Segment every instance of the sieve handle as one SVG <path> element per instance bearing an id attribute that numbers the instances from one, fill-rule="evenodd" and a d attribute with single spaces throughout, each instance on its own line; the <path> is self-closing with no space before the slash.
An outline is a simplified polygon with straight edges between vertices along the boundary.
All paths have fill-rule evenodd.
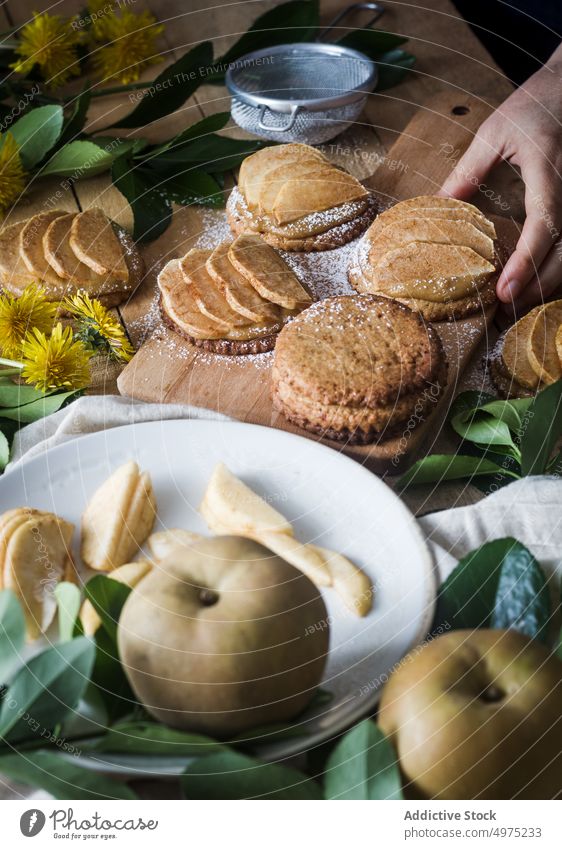
<path id="1" fill-rule="evenodd" d="M 345 7 L 328 25 L 324 30 L 319 33 L 316 40 L 319 41 L 328 34 L 343 20 L 353 13 L 366 10 L 374 12 L 373 16 L 363 25 L 362 29 L 366 29 L 370 27 L 381 17 L 386 8 L 381 4 L 376 2 L 358 2 Z"/>
<path id="2" fill-rule="evenodd" d="M 301 109 L 300 105 L 293 106 L 289 115 L 287 123 L 283 126 L 272 126 L 265 123 L 265 118 L 266 112 L 270 108 L 265 105 L 260 106 L 258 126 L 261 130 L 266 130 L 269 132 L 286 132 L 292 128 Z"/>

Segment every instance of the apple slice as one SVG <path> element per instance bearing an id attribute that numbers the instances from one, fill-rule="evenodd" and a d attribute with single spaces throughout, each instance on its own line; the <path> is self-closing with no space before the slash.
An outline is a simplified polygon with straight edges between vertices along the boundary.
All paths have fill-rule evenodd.
<path id="1" fill-rule="evenodd" d="M 311 297 L 302 285 L 294 273 L 275 250 L 264 242 L 259 236 L 245 233 L 239 236 L 231 245 L 228 256 L 235 268 L 248 279 L 251 284 L 262 297 L 289 310 L 301 309 L 309 305 L 312 301 Z"/>
<path id="2" fill-rule="evenodd" d="M 373 268 L 373 279 L 380 291 L 390 297 L 420 298 L 430 301 L 456 300 L 471 294 L 475 294 L 488 281 L 495 270 L 494 266 L 470 248 L 462 246 L 443 244 L 431 244 L 424 242 L 411 242 L 401 247 L 388 251 Z"/>
<path id="3" fill-rule="evenodd" d="M 76 257 L 96 273 L 100 275 L 108 275 L 117 280 L 127 283 L 129 279 L 129 273 L 122 247 L 113 229 L 112 223 L 101 209 L 94 208 L 75 215 L 70 232 L 70 245 Z"/>
<path id="4" fill-rule="evenodd" d="M 282 164 L 288 162 L 293 163 L 303 160 L 309 163 L 309 167 L 313 168 L 319 163 L 327 162 L 326 157 L 318 150 L 310 146 L 298 143 L 289 144 L 267 147 L 249 156 L 242 162 L 239 173 L 238 185 L 248 204 L 252 209 L 257 206 L 262 185 L 266 182 L 270 171 Z"/>
<path id="5" fill-rule="evenodd" d="M 215 249 L 207 260 L 206 264 L 207 270 L 226 299 L 231 308 L 250 321 L 261 323 L 278 323 L 280 319 L 278 306 L 262 298 L 246 277 L 237 270 L 229 259 L 229 250 L 232 242 L 224 242 Z"/>
<path id="6" fill-rule="evenodd" d="M 240 535 L 249 535 L 254 532 L 271 531 L 292 535 L 293 530 L 291 525 L 282 515 L 234 475 L 230 471 L 223 463 L 216 463 L 205 493 L 204 500 L 216 518 L 229 530 L 237 530 Z"/>
<path id="7" fill-rule="evenodd" d="M 528 343 L 536 316 L 542 310 L 542 305 L 535 308 L 509 328 L 505 336 L 501 352 L 501 359 L 508 374 L 522 386 L 529 389 L 536 389 L 539 384 L 539 377 L 531 364 L 528 353 Z"/>
<path id="8" fill-rule="evenodd" d="M 91 568 L 100 571 L 110 571 L 129 561 L 144 543 L 150 533 L 156 517 L 156 505 L 151 482 L 147 473 L 141 473 L 138 466 L 133 460 L 119 467 L 96 491 L 87 506 L 82 517 L 82 529 L 81 552 L 83 561 Z"/>
<path id="9" fill-rule="evenodd" d="M 341 554 L 319 546 L 309 546 L 319 553 L 330 573 L 333 587 L 349 610 L 360 617 L 366 616 L 372 608 L 374 590 L 370 579 L 360 568 L 356 566 L 347 558 Z"/>
<path id="10" fill-rule="evenodd" d="M 370 263 L 374 264 L 390 250 L 400 247 L 411 242 L 425 242 L 433 244 L 448 244 L 469 247 L 489 262 L 493 262 L 495 255 L 493 240 L 474 225 L 467 221 L 453 220 L 446 218 L 428 218 L 412 216 L 395 221 L 387 226 L 379 233 L 371 237 Z"/>
<path id="11" fill-rule="evenodd" d="M 26 221 L 20 235 L 20 251 L 23 261 L 29 272 L 48 284 L 54 283 L 60 287 L 65 285 L 63 280 L 50 265 L 45 255 L 43 247 L 43 239 L 51 223 L 58 218 L 67 214 L 66 212 L 59 210 L 49 212 L 39 213 Z"/>
<path id="12" fill-rule="evenodd" d="M 181 271 L 179 258 L 168 262 L 158 276 L 157 282 L 161 294 L 163 311 L 174 324 L 183 332 L 197 339 L 219 339 L 224 337 L 224 330 L 223 326 L 201 314 L 196 304 L 193 289 L 186 281 Z"/>
<path id="13" fill-rule="evenodd" d="M 562 364 L 559 358 L 556 343 L 557 332 L 562 322 L 562 299 L 545 304 L 536 314 L 527 343 L 527 354 L 531 365 L 540 380 L 547 385 L 554 383 L 562 377 Z"/>
<path id="14" fill-rule="evenodd" d="M 220 325 L 227 332 L 230 328 L 248 325 L 248 319 L 231 308 L 207 270 L 206 263 L 212 252 L 206 250 L 192 249 L 180 261 L 180 267 L 186 281 L 192 288 L 196 305 L 203 315 Z"/>
<path id="15" fill-rule="evenodd" d="M 285 162 L 268 171 L 267 176 L 267 180 L 263 181 L 259 192 L 258 201 L 258 207 L 260 215 L 267 214 L 272 214 L 277 195 L 287 181 L 288 180 L 300 178 L 305 182 L 308 175 L 318 170 L 318 161 L 312 161 L 308 158 L 295 161 Z M 326 167 L 329 167 L 326 162 Z"/>
<path id="16" fill-rule="evenodd" d="M 278 224 L 287 224 L 309 215 L 327 210 L 367 196 L 368 192 L 359 181 L 346 172 L 328 165 L 309 172 L 306 178 L 292 179 L 287 180 L 278 192 L 272 210 L 273 216 Z"/>
<path id="17" fill-rule="evenodd" d="M 40 512 L 19 525 L 11 535 L 5 552 L 4 583 L 5 588 L 13 590 L 21 601 L 26 621 L 26 629 L 29 639 L 35 639 L 47 630 L 56 613 L 56 598 L 53 591 L 57 584 L 68 576 L 71 540 L 74 526 L 53 514 Z"/>
<path id="18" fill-rule="evenodd" d="M 295 537 L 275 532 L 260 531 L 251 537 L 266 547 L 309 577 L 316 586 L 330 586 L 332 582 L 332 576 L 321 552 L 312 545 L 300 543 Z"/>
<path id="19" fill-rule="evenodd" d="M 477 221 L 480 229 L 492 239 L 496 238 L 495 226 L 477 207 L 470 203 L 453 198 L 429 195 L 425 196 L 419 196 L 402 201 L 387 211 L 400 210 L 401 214 L 409 214 L 413 211 L 426 217 L 428 211 L 439 211 L 447 210 L 447 215 L 467 214 Z"/>

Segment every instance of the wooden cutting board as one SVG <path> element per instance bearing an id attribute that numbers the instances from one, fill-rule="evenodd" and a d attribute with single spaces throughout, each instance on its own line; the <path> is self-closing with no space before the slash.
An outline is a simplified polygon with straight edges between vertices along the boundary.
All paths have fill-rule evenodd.
<path id="1" fill-rule="evenodd" d="M 270 378 L 271 356 L 225 358 L 202 352 L 170 331 L 162 329 L 145 342 L 119 378 L 118 385 L 122 395 L 153 402 L 189 404 L 219 412 L 247 422 L 276 427 L 318 440 L 316 436 L 296 428 L 273 409 L 270 396 Z M 469 144 L 479 126 L 491 111 L 490 106 L 466 94 L 451 93 L 434 98 L 416 113 L 371 177 L 363 182 L 388 202 L 422 194 L 435 193 Z M 326 440 L 321 441 L 348 454 L 378 473 L 396 473 L 409 465 L 422 452 L 425 442 L 437 435 L 462 374 L 493 316 L 493 310 L 453 323 L 441 322 L 435 325 L 442 339 L 449 364 L 448 388 L 425 421 L 405 426 L 404 434 L 366 446 L 351 446 Z M 161 267 L 172 257 L 183 255 L 205 232 L 212 243 L 213 217 L 201 220 L 201 213 L 190 208 L 179 211 L 167 232 L 144 250 L 148 273 L 145 282 L 128 307 L 129 314 L 139 317 L 154 309 L 156 278 Z M 494 217 L 499 238 L 509 252 L 515 243 L 519 230 L 512 220 Z M 338 151 L 337 140 L 324 150 L 345 165 L 345 158 L 355 154 Z M 368 161 L 367 152 L 361 148 L 361 162 Z M 381 161 L 378 151 L 372 162 Z"/>

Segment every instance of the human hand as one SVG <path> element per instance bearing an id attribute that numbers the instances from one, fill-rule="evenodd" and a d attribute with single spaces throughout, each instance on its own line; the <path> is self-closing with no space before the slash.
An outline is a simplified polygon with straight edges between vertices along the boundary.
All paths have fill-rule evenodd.
<path id="1" fill-rule="evenodd" d="M 465 200 L 471 196 L 496 164 L 504 160 L 520 168 L 525 187 L 525 201 L 526 219 L 515 250 L 506 264 L 497 282 L 497 295 L 501 302 L 510 303 L 519 311 L 548 298 L 562 283 L 562 240 L 560 236 L 562 225 L 562 45 L 545 66 L 516 91 L 482 124 L 470 146 L 442 187 L 439 193 Z"/>

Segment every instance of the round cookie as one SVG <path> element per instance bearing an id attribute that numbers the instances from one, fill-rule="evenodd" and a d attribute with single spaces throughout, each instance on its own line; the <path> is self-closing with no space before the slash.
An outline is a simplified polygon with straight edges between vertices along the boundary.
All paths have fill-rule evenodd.
<path id="1" fill-rule="evenodd" d="M 446 383 L 446 360 L 438 334 L 417 314 L 405 306 L 387 298 L 371 295 L 331 297 L 317 303 L 302 313 L 281 331 L 276 346 L 272 377 L 274 407 L 299 426 L 332 439 L 364 444 L 395 432 L 415 412 L 417 418 L 422 419 L 426 411 L 434 406 Z"/>

